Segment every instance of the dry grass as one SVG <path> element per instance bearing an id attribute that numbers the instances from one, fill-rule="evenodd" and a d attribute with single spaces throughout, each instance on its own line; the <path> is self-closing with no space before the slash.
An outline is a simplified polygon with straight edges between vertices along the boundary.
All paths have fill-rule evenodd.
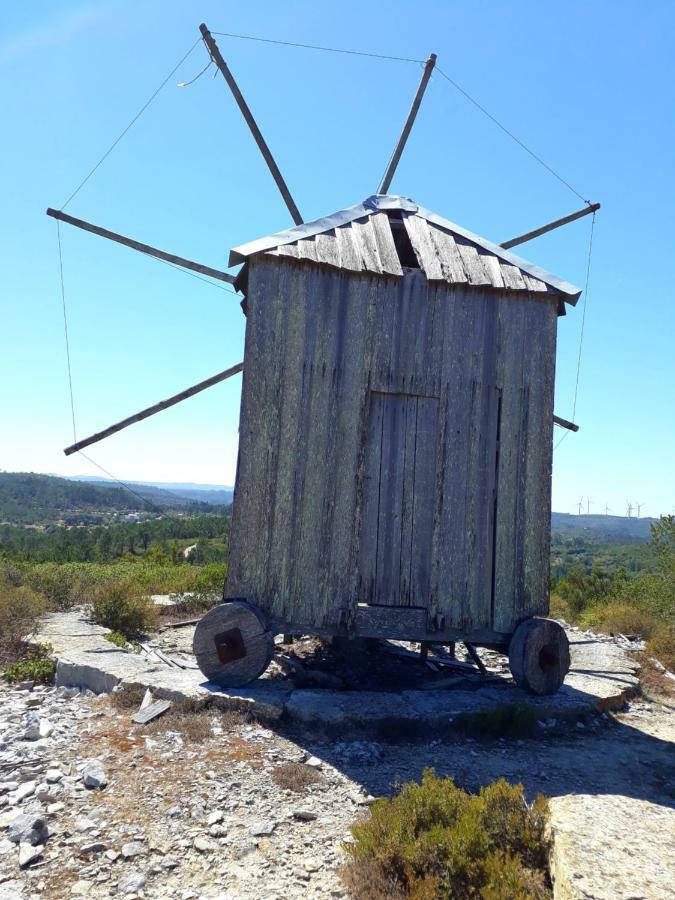
<path id="1" fill-rule="evenodd" d="M 341 878 L 349 896 L 358 900 L 404 900 L 405 896 L 399 884 L 392 878 L 388 876 L 379 868 L 373 866 L 370 860 L 365 861 L 352 862 L 341 870 Z"/>
<path id="2" fill-rule="evenodd" d="M 648 653 L 639 653 L 636 657 L 641 666 L 640 673 L 640 685 L 643 693 L 648 699 L 659 702 L 673 703 L 675 700 L 675 681 L 669 678 L 657 669 L 651 661 Z"/>
<path id="3" fill-rule="evenodd" d="M 288 762 L 275 767 L 272 771 L 272 777 L 277 785 L 283 789 L 289 790 L 298 793 L 304 792 L 309 785 L 323 781 L 323 776 L 314 769 L 301 763 L 292 762 Z"/>
<path id="4" fill-rule="evenodd" d="M 140 686 L 133 685 L 125 687 L 121 690 L 112 692 L 109 696 L 110 703 L 115 709 L 123 711 L 130 710 L 137 710 L 140 706 L 145 694 L 146 689 Z"/>
<path id="5" fill-rule="evenodd" d="M 144 726 L 140 726 L 143 734 L 153 736 L 165 734 L 169 732 L 178 732 L 186 743 L 202 744 L 213 737 L 212 725 L 213 713 L 207 710 L 185 712 L 178 706 L 174 706 L 168 712 Z"/>

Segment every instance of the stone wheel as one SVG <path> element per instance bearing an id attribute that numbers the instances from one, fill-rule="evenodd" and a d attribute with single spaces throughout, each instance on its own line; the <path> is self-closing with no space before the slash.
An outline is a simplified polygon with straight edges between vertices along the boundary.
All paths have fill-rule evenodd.
<path id="1" fill-rule="evenodd" d="M 536 695 L 546 695 L 555 693 L 562 685 L 570 666 L 569 643 L 563 627 L 552 619 L 532 618 L 521 623 L 516 629 L 511 640 L 508 653 L 510 670 L 518 686 Z"/>
<path id="2" fill-rule="evenodd" d="M 243 600 L 233 600 L 222 604 L 209 611 L 197 625 L 193 641 L 193 648 L 199 667 L 208 680 L 226 688 L 243 686 L 255 680 L 264 672 L 272 658 L 274 650 L 273 635 L 268 631 L 264 616 L 256 607 Z"/>

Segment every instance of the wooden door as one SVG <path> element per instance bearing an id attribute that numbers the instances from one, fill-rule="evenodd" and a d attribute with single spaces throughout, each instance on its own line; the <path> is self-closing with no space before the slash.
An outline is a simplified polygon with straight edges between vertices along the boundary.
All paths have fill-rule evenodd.
<path id="1" fill-rule="evenodd" d="M 439 399 L 414 395 L 371 392 L 366 439 L 360 546 L 360 601 L 375 605 L 428 607 L 429 601 L 435 497 L 435 484 L 439 412 Z"/>

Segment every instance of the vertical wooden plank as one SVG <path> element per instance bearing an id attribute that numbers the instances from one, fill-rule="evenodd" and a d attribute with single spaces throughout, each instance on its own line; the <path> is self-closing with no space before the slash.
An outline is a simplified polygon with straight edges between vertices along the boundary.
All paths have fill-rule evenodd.
<path id="1" fill-rule="evenodd" d="M 431 584 L 433 537 L 436 503 L 437 499 L 435 495 L 439 432 L 439 399 L 418 397 L 416 401 L 416 420 L 414 458 L 414 500 L 410 576 L 409 605 L 431 608 Z"/>
<path id="2" fill-rule="evenodd" d="M 341 275 L 310 265 L 305 295 L 301 298 L 303 303 L 316 303 L 318 320 L 316 341 L 311 356 L 312 376 L 307 397 L 309 424 L 304 465 L 304 484 L 297 515 L 299 523 L 298 551 L 294 566 L 293 588 L 295 621 L 322 622 L 330 613 L 331 604 L 326 587 L 328 581 L 326 547 L 328 530 L 331 522 L 335 455 L 336 399 L 337 366 L 341 347 L 344 342 L 344 312 L 336 286 Z"/>
<path id="3" fill-rule="evenodd" d="M 359 521 L 358 493 L 362 479 L 361 471 L 364 436 L 367 425 L 368 379 L 371 355 L 370 336 L 371 330 L 370 299 L 374 284 L 382 287 L 384 280 L 375 276 L 370 279 L 355 279 L 342 276 L 333 279 L 342 302 L 342 319 L 345 329 L 339 357 L 338 378 L 336 385 L 336 423 L 332 508 L 333 512 L 328 538 L 329 590 L 331 595 L 329 618 L 324 620 L 324 624 L 335 624 L 344 611 L 355 614 L 359 599 L 358 578 L 359 573 L 358 558 Z"/>
<path id="4" fill-rule="evenodd" d="M 550 512 L 551 466 L 553 431 L 550 425 L 553 412 L 553 383 L 555 352 L 555 334 L 557 319 L 554 303 L 533 297 L 526 300 L 529 327 L 536 330 L 539 338 L 524 362 L 524 377 L 529 389 L 529 408 L 527 446 L 527 479 L 525 487 L 524 532 L 524 588 L 519 612 L 522 616 L 547 614 L 548 609 L 550 534 Z"/>
<path id="5" fill-rule="evenodd" d="M 365 217 L 351 221 L 351 233 L 355 248 L 361 259 L 363 269 L 376 273 L 381 273 L 382 271 L 375 235 L 370 221 L 370 217 Z"/>
<path id="6" fill-rule="evenodd" d="M 365 454 L 360 539 L 359 568 L 360 577 L 359 584 L 359 602 L 373 603 L 376 591 L 377 577 L 377 558 L 381 463 L 382 459 L 383 394 L 370 392 L 369 412 L 365 437 Z"/>
<path id="7" fill-rule="evenodd" d="M 389 395 L 384 397 L 383 410 L 382 443 L 378 527 L 377 572 L 375 604 L 393 606 L 399 604 L 400 590 L 401 537 L 404 469 L 404 434 L 405 400 L 399 395 Z"/>
<path id="8" fill-rule="evenodd" d="M 293 295 L 286 298 L 285 309 L 284 350 L 279 375 L 279 392 L 276 400 L 279 423 L 276 476 L 271 503 L 267 513 L 270 532 L 266 592 L 278 615 L 282 610 L 285 617 L 295 604 L 293 569 L 295 564 L 293 549 L 295 543 L 296 503 L 301 481 L 307 464 L 305 440 L 309 425 L 306 413 L 307 384 L 304 377 L 306 360 L 311 359 L 313 342 L 317 338 L 311 301 L 307 302 L 308 295 L 307 284 L 311 276 L 311 269 L 304 265 L 296 265 L 293 272 L 294 286 Z"/>
<path id="9" fill-rule="evenodd" d="M 288 296 L 292 294 L 296 265 L 276 259 L 262 257 L 250 263 L 249 280 L 249 306 L 247 320 L 245 358 L 247 363 L 242 388 L 242 408 L 237 479 L 230 540 L 230 561 L 227 591 L 232 596 L 246 596 L 265 609 L 268 553 L 270 542 L 270 523 L 269 514 L 275 478 L 278 425 L 277 401 L 284 346 L 284 318 Z"/>
<path id="10" fill-rule="evenodd" d="M 506 290 L 499 301 L 498 372 L 498 382 L 502 389 L 500 448 L 498 474 L 499 493 L 497 507 L 494 590 L 494 630 L 508 632 L 513 629 L 520 604 L 519 593 L 522 589 L 522 580 L 519 570 L 522 550 L 519 534 L 522 512 L 519 492 L 524 476 L 524 448 L 522 432 L 524 426 L 523 365 L 530 346 L 538 337 L 528 331 L 527 309 L 522 297 L 510 295 Z"/>
<path id="11" fill-rule="evenodd" d="M 372 214 L 369 219 L 377 247 L 382 271 L 391 275 L 402 276 L 403 272 L 395 246 L 388 216 L 384 211 Z"/>
<path id="12" fill-rule="evenodd" d="M 431 237 L 430 228 L 426 220 L 415 214 L 403 213 L 403 219 L 406 230 L 421 269 L 429 280 L 442 280 L 444 276 L 437 248 Z"/>
<path id="13" fill-rule="evenodd" d="M 472 297 L 466 288 L 459 286 L 446 288 L 445 316 L 438 322 L 439 338 L 443 343 L 441 401 L 443 456 L 437 479 L 437 491 L 441 501 L 435 555 L 438 561 L 436 579 L 433 590 L 436 612 L 445 617 L 446 625 L 462 629 L 468 623 L 466 608 L 468 537 L 465 525 L 467 513 L 467 479 L 472 401 L 471 392 L 471 380 L 467 380 L 467 363 L 474 355 L 473 322 L 471 316 Z"/>
<path id="14" fill-rule="evenodd" d="M 435 226 L 429 225 L 430 235 L 435 247 L 439 258 L 444 279 L 451 284 L 467 283 L 467 277 L 457 244 L 453 235 Z"/>
<path id="15" fill-rule="evenodd" d="M 350 222 L 350 224 L 339 227 L 335 231 L 337 244 L 340 256 L 340 264 L 341 268 L 353 271 L 362 271 L 364 267 L 358 247 L 355 241 L 354 233 Z"/>
<path id="16" fill-rule="evenodd" d="M 399 591 L 396 605 L 411 605 L 412 568 L 413 564 L 413 547 L 415 528 L 416 502 L 416 457 L 418 397 L 404 394 L 401 398 L 402 414 L 402 441 L 403 445 L 402 456 L 402 496 L 400 526 L 400 544 Z"/>
<path id="17" fill-rule="evenodd" d="M 338 242 L 334 231 L 329 231 L 315 235 L 315 248 L 317 261 L 326 264 L 336 267 L 340 267 L 340 256 Z"/>

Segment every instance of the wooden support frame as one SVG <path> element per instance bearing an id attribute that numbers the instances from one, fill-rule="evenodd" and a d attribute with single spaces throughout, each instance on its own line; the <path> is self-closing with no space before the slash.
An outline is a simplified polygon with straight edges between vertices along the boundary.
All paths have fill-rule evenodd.
<path id="1" fill-rule="evenodd" d="M 71 216 L 58 210 L 47 208 L 46 215 L 89 232 L 129 247 L 145 254 L 173 264 L 177 266 L 197 272 L 212 278 L 232 284 L 235 280 L 235 276 L 176 255 L 164 251 L 80 219 Z"/>
<path id="2" fill-rule="evenodd" d="M 600 203 L 593 203 L 569 215 L 553 221 L 539 228 L 504 242 L 499 245 L 502 249 L 508 249 L 531 240 L 564 225 L 583 217 L 596 212 L 600 209 Z"/>
<path id="3" fill-rule="evenodd" d="M 387 169 L 378 190 L 378 194 L 386 194 L 389 188 L 416 117 L 438 56 L 434 53 L 431 53 L 426 63 L 420 83 L 405 124 Z"/>
<path id="4" fill-rule="evenodd" d="M 66 448 L 64 452 L 67 456 L 79 451 L 112 435 L 133 424 L 151 416 L 180 402 L 242 371 L 244 363 L 241 362 L 169 398 L 128 417 L 100 432 L 81 440 Z"/>
<path id="5" fill-rule="evenodd" d="M 303 220 L 277 165 L 248 106 L 213 37 L 206 25 L 202 22 L 200 29 L 202 37 L 211 57 L 225 79 L 244 117 L 278 187 L 290 213 L 296 225 L 303 224 Z"/>

